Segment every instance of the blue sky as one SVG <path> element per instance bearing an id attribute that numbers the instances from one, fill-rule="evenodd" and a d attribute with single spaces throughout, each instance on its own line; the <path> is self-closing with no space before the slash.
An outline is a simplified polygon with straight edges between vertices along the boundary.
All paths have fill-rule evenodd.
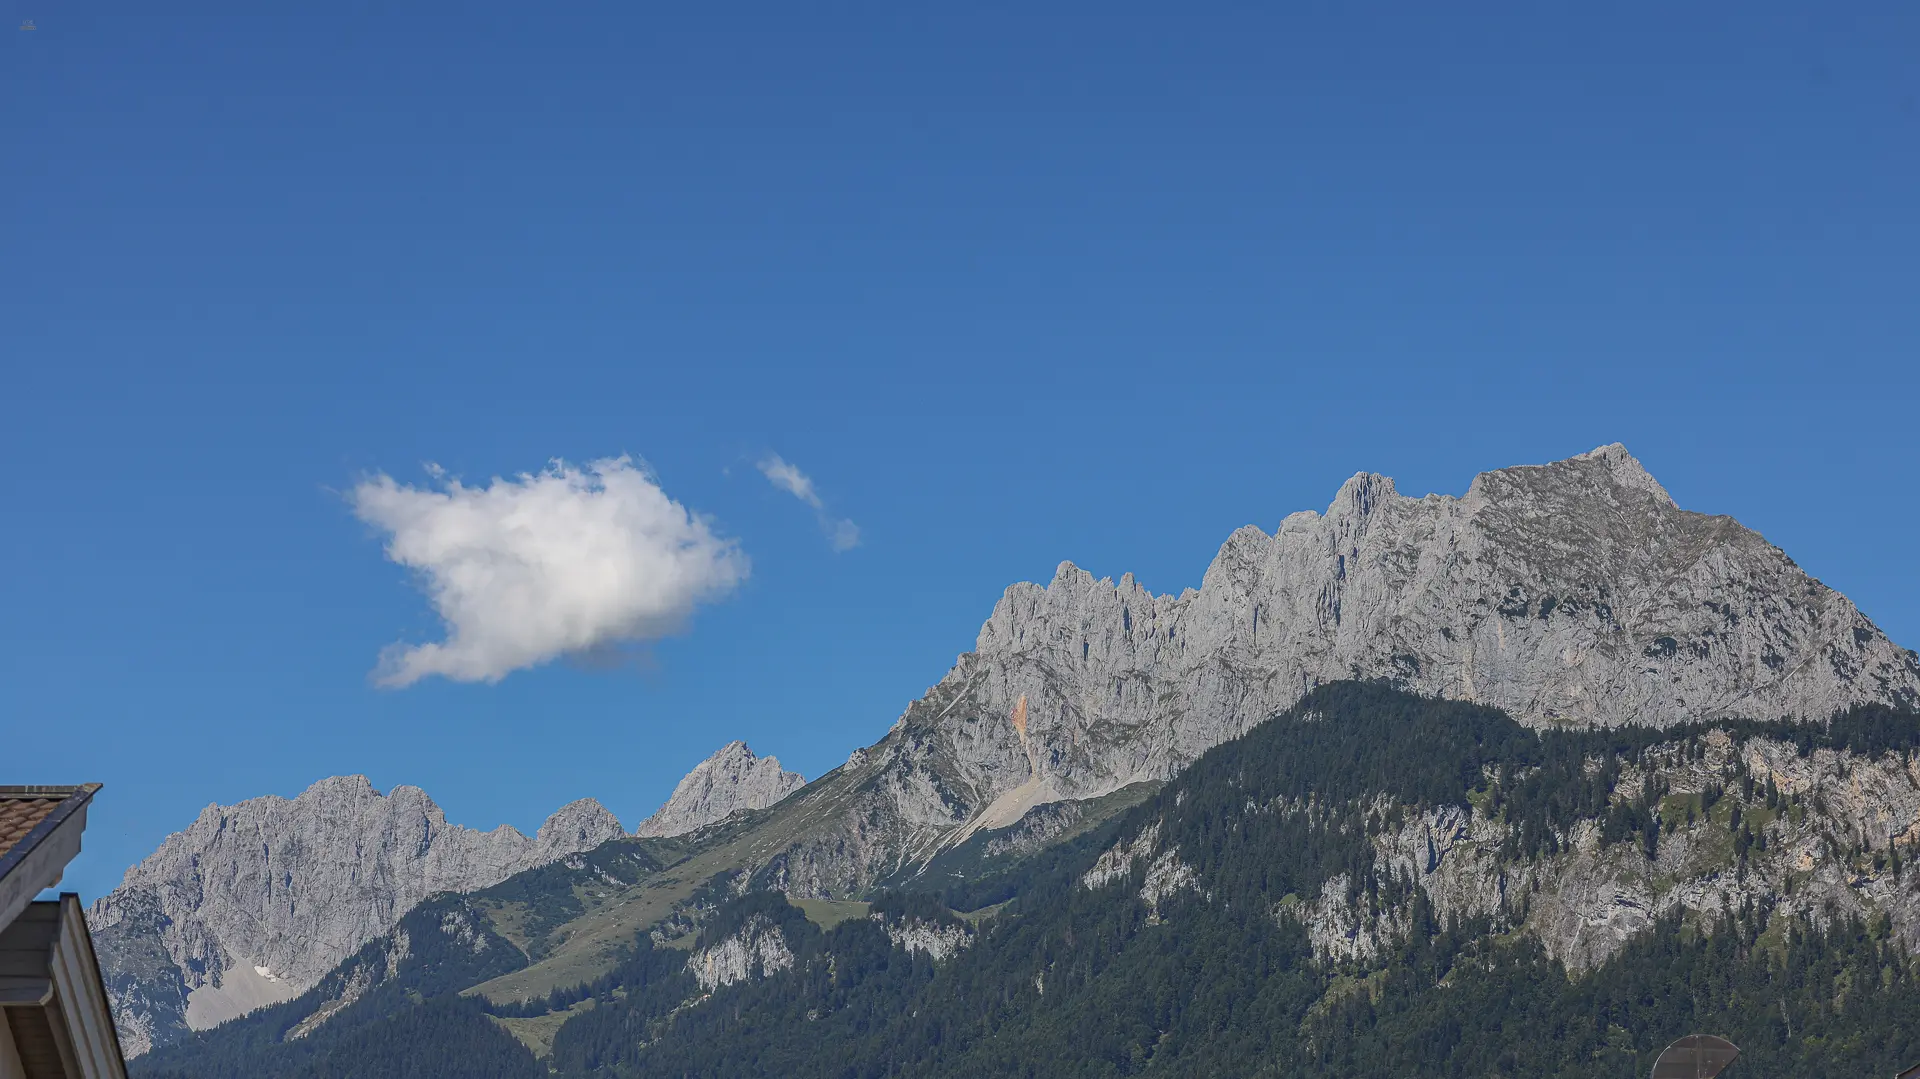
<path id="1" fill-rule="evenodd" d="M 1163 591 L 1194 585 L 1231 529 L 1324 505 L 1353 471 L 1382 471 L 1408 493 L 1463 492 L 1475 472 L 1625 441 L 1686 507 L 1738 516 L 1855 600 L 1902 644 L 1920 643 L 1913 479 L 1920 242 L 1920 13 L 1911 6 L 1650 5 L 1469 13 L 1423 5 L 1182 8 L 982 6 L 942 13 L 890 5 L 548 12 L 521 6 L 422 18 L 344 4 L 283 16 L 114 13 L 102 6 L 11 1 L 0 29 L 0 454 L 0 709 L 7 781 L 106 782 L 69 884 L 92 897 L 201 808 L 352 772 L 426 788 L 459 824 L 532 828 L 559 803 L 590 793 L 634 825 L 690 765 L 735 736 L 813 777 L 873 739 L 964 650 L 1008 582 L 1047 578 L 1062 558 Z M 628 454 L 751 563 L 746 578 L 637 660 L 552 663 L 489 682 L 373 683 L 384 647 L 436 640 L 440 619 L 348 497 L 370 475 L 424 488 L 429 461 L 469 483 Z M 811 477 L 821 513 L 767 482 L 757 466 L 775 453 Z M 857 521 L 861 544 L 836 553 L 822 524 Z"/>

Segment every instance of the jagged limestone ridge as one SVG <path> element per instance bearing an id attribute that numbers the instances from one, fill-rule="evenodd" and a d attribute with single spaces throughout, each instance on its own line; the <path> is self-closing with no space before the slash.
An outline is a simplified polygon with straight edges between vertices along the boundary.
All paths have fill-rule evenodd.
<path id="1" fill-rule="evenodd" d="M 848 895 L 981 828 L 1010 825 L 1036 803 L 1097 796 L 1134 782 L 1165 779 L 1203 752 L 1293 704 L 1316 685 L 1348 678 L 1387 678 L 1418 692 L 1500 706 L 1525 724 L 1671 725 L 1694 719 L 1826 717 L 1854 704 L 1920 702 L 1920 657 L 1895 645 L 1848 600 L 1803 572 L 1786 554 L 1731 518 L 1684 511 L 1624 448 L 1613 444 L 1557 463 L 1483 472 L 1463 496 L 1401 497 L 1388 478 L 1363 472 L 1344 484 L 1325 513 L 1293 513 L 1271 535 L 1249 525 L 1227 539 L 1197 590 L 1155 596 L 1128 575 L 1115 584 L 1063 562 L 1049 585 L 1017 584 L 1006 590 L 969 653 L 874 746 L 857 752 L 834 776 L 843 819 L 771 859 L 765 881 L 800 895 Z"/>
<path id="2" fill-rule="evenodd" d="M 784 770 L 775 756 L 757 757 L 744 741 L 735 740 L 696 766 L 680 781 L 665 804 L 638 827 L 635 834 L 642 837 L 664 837 L 684 834 L 721 821 L 739 811 L 763 809 L 780 801 L 807 784 L 804 776 Z"/>
<path id="3" fill-rule="evenodd" d="M 167 838 L 156 852 L 129 870 L 120 886 L 94 904 L 88 915 L 126 1049 L 136 1056 L 154 1045 L 303 991 L 369 940 L 387 931 L 410 909 L 435 892 L 470 892 L 624 834 L 619 821 L 592 799 L 576 801 L 556 812 L 531 839 L 509 826 L 482 832 L 447 823 L 441 809 L 420 789 L 403 785 L 382 796 L 363 775 L 322 779 L 293 800 L 272 796 L 206 808 L 190 827 Z"/>

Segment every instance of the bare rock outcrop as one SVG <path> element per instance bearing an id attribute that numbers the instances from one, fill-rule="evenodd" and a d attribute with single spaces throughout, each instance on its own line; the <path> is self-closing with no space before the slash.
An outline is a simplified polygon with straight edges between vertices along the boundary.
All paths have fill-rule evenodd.
<path id="1" fill-rule="evenodd" d="M 707 991 L 792 968 L 794 956 L 780 927 L 765 915 L 756 914 L 749 917 L 736 931 L 689 956 L 688 969 L 702 988 Z"/>
<path id="2" fill-rule="evenodd" d="M 974 942 L 974 932 L 963 923 L 935 921 L 910 918 L 890 922 L 875 916 L 892 944 L 906 951 L 924 953 L 936 962 L 943 962 L 969 947 Z"/>
<path id="3" fill-rule="evenodd" d="M 800 895 L 845 895 L 983 829 L 1009 826 L 1036 804 L 1098 796 L 1135 782 L 1165 780 L 1203 752 L 1292 705 L 1317 685 L 1344 679 L 1389 679 L 1413 691 L 1498 706 L 1528 725 L 1655 725 L 1719 718 L 1826 718 L 1857 703 L 1920 703 L 1920 657 L 1895 645 L 1847 599 L 1802 571 L 1786 554 L 1731 518 L 1684 511 L 1623 447 L 1614 444 L 1555 463 L 1481 473 L 1463 496 L 1402 497 L 1386 477 L 1363 472 L 1344 484 L 1325 513 L 1295 512 L 1271 533 L 1245 526 L 1224 543 L 1197 590 L 1156 596 L 1128 575 L 1113 583 L 1062 562 L 1050 584 L 1008 587 L 967 654 L 872 747 L 856 754 L 808 799 L 809 813 L 839 812 L 842 821 L 778 855 L 764 873 L 770 884 Z"/>
<path id="4" fill-rule="evenodd" d="M 229 806 L 209 805 L 187 829 L 169 836 L 156 852 L 129 870 L 120 886 L 94 904 L 88 916 L 124 1043 L 130 1054 L 303 992 L 362 945 L 391 929 L 406 912 L 434 893 L 472 891 L 624 834 L 619 820 L 592 799 L 577 801 L 556 812 L 531 838 L 506 825 L 486 833 L 447 823 L 442 810 L 420 789 L 401 785 L 383 796 L 363 775 L 323 779 L 294 799 L 268 796 Z"/>
<path id="5" fill-rule="evenodd" d="M 805 777 L 784 770 L 775 756 L 758 757 L 743 741 L 733 741 L 696 766 L 679 783 L 665 804 L 638 827 L 635 834 L 642 837 L 663 837 L 683 834 L 719 822 L 737 812 L 762 809 L 777 803 L 805 785 Z"/>
<path id="6" fill-rule="evenodd" d="M 1346 482 L 1326 513 L 1296 512 L 1271 534 L 1243 527 L 1222 547 L 1198 591 L 1154 596 L 1128 576 L 1115 585 L 1063 563 L 1050 585 L 1010 587 L 949 679 L 967 683 L 976 705 L 1005 732 L 990 740 L 998 752 L 977 764 L 978 785 L 993 791 L 996 775 L 1030 757 L 1040 778 L 1063 795 L 1081 797 L 1135 780 L 1164 778 L 1201 752 L 1295 702 L 1315 685 L 1347 678 L 1388 678 L 1418 692 L 1498 706 L 1525 724 L 1669 725 L 1698 718 L 1825 718 L 1860 702 L 1920 703 L 1920 659 L 1894 644 L 1844 597 L 1805 574 L 1786 554 L 1734 520 L 1683 511 L 1624 448 L 1614 444 L 1555 464 L 1497 470 L 1477 477 L 1465 496 L 1403 497 L 1386 477 L 1363 473 Z"/>

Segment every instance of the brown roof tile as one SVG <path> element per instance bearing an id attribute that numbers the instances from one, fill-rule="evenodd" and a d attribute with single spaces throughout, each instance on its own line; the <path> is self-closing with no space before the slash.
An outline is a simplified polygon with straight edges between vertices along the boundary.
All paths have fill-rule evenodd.
<path id="1" fill-rule="evenodd" d="M 26 850 L 15 851 L 44 823 L 53 828 L 68 814 L 87 802 L 99 788 L 99 784 L 85 784 L 74 786 L 0 786 L 0 876 L 12 869 L 11 855 L 25 856 Z"/>
<path id="2" fill-rule="evenodd" d="M 42 796 L 0 796 L 0 857 L 22 840 L 64 800 L 63 796 L 46 795 Z"/>

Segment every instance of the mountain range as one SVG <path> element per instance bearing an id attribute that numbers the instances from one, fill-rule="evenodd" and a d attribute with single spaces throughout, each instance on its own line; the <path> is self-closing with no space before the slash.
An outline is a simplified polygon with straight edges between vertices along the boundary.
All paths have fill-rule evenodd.
<path id="1" fill-rule="evenodd" d="M 1425 917 L 1525 936 L 1566 972 L 1603 971 L 1672 918 L 1735 918 L 1755 907 L 1817 927 L 1877 920 L 1908 955 L 1920 944 L 1920 903 L 1899 873 L 1899 849 L 1920 842 L 1920 766 L 1898 736 L 1920 699 L 1920 661 L 1761 537 L 1731 519 L 1686 512 L 1617 444 L 1552 464 L 1482 473 L 1463 496 L 1402 497 L 1385 476 L 1355 475 L 1327 508 L 1230 535 L 1195 590 L 1163 596 L 1062 563 L 1049 584 L 1009 587 L 966 654 L 874 744 L 810 785 L 735 742 L 695 770 L 634 838 L 590 799 L 564 808 L 534 837 L 451 827 L 419 790 L 380 795 L 361 778 L 325 780 L 300 797 L 213 807 L 134 870 L 91 914 L 129 1047 L 177 1045 L 155 1067 L 218 1059 L 261 1061 L 381 999 L 379 986 L 417 985 L 430 937 L 463 940 L 460 960 L 436 959 L 434 985 L 493 1009 L 486 1021 L 544 1060 L 559 1061 L 591 1000 L 636 1001 L 632 977 L 695 988 L 639 1022 L 651 1033 L 698 993 L 757 992 L 811 969 L 806 953 L 847 918 L 877 926 L 887 947 L 948 970 L 1036 887 L 1122 888 L 1147 931 L 1209 896 L 1239 895 L 1181 838 L 1169 784 L 1217 800 L 1189 774 L 1196 761 L 1240 753 L 1279 716 L 1310 727 L 1333 688 L 1377 683 L 1416 700 L 1462 702 L 1574 755 L 1562 779 L 1584 799 L 1516 820 L 1490 800 L 1512 796 L 1544 751 L 1520 747 L 1453 789 L 1412 793 L 1387 781 L 1320 803 L 1341 777 L 1315 774 L 1272 796 L 1281 816 L 1333 812 L 1348 836 L 1345 870 L 1301 875 L 1313 887 L 1260 898 L 1273 923 L 1297 928 L 1310 966 L 1386 971 Z"/>
<path id="2" fill-rule="evenodd" d="M 506 825 L 485 833 L 446 823 L 444 813 L 423 790 L 403 785 L 381 795 L 363 775 L 323 779 L 295 798 L 259 797 L 231 806 L 213 805 L 127 873 L 121 885 L 93 905 L 88 916 L 126 1050 L 135 1056 L 193 1030 L 206 1029 L 267 1004 L 294 998 L 433 893 L 474 891 L 626 835 L 618 819 L 590 797 L 558 809 L 531 838 Z M 671 836 L 709 825 L 735 812 L 768 806 L 805 782 L 772 757 L 758 758 L 742 742 L 733 742 L 697 767 L 641 830 L 648 836 Z"/>

